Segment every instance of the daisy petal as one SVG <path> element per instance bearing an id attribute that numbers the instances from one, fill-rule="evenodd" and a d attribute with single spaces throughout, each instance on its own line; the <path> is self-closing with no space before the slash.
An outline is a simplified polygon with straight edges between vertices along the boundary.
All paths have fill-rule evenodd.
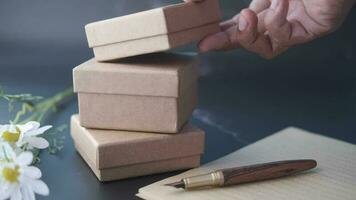
<path id="1" fill-rule="evenodd" d="M 8 192 L 7 191 L 3 191 L 5 192 L 0 191 L 1 193 L 0 194 L 0 198 L 1 200 L 8 199 L 10 196 Z"/>
<path id="2" fill-rule="evenodd" d="M 24 185 L 22 189 L 22 191 L 24 198 L 22 199 L 27 200 L 35 200 L 35 195 L 33 190 L 32 190 L 30 185 Z"/>
<path id="3" fill-rule="evenodd" d="M 33 159 L 33 154 L 30 152 L 24 152 L 20 154 L 16 159 L 16 160 L 20 165 L 25 166 L 30 165 L 32 163 Z"/>
<path id="4" fill-rule="evenodd" d="M 12 133 L 16 133 L 17 131 L 17 127 L 15 125 L 11 124 L 9 125 L 7 130 L 11 132 Z"/>
<path id="5" fill-rule="evenodd" d="M 8 143 L 0 143 L 0 159 L 4 159 L 6 157 L 10 159 L 14 159 L 16 158 L 16 154 L 12 148 Z M 6 152 L 6 156 L 5 154 Z"/>
<path id="6" fill-rule="evenodd" d="M 16 141 L 16 146 L 21 147 L 25 144 L 26 144 L 25 138 L 26 139 L 25 135 L 22 133 L 21 133 L 19 138 L 17 142 Z"/>
<path id="7" fill-rule="evenodd" d="M 27 124 L 21 125 L 17 125 L 17 126 L 21 131 L 22 133 L 29 132 L 27 131 L 38 129 L 40 127 L 40 123 L 33 121 L 29 122 L 25 123 Z"/>
<path id="8" fill-rule="evenodd" d="M 21 148 L 23 146 L 28 142 L 23 138 L 21 136 L 20 139 L 15 143 L 17 147 Z"/>
<path id="9" fill-rule="evenodd" d="M 6 129 L 6 127 L 4 125 L 0 125 L 0 136 Z"/>
<path id="10" fill-rule="evenodd" d="M 21 190 L 16 190 L 18 191 L 14 191 L 11 196 L 10 200 L 22 200 L 22 195 L 20 191 Z"/>
<path id="11" fill-rule="evenodd" d="M 26 133 L 24 134 L 27 136 L 34 136 L 42 134 L 49 129 L 53 127 L 51 126 L 43 126 L 45 127 L 41 127 L 41 128 L 29 131 Z"/>
<path id="12" fill-rule="evenodd" d="M 34 179 L 38 179 L 41 178 L 42 174 L 40 170 L 41 169 L 36 168 L 38 167 L 28 166 L 30 167 L 25 167 L 24 170 L 25 175 L 29 177 Z"/>
<path id="13" fill-rule="evenodd" d="M 27 140 L 30 146 L 32 146 L 39 149 L 44 149 L 48 147 L 49 145 L 48 141 L 46 139 L 39 137 L 29 137 L 31 138 L 27 138 Z"/>
<path id="14" fill-rule="evenodd" d="M 3 183 L 0 185 L 0 198 L 1 200 L 10 198 L 11 191 L 9 189 L 7 184 Z"/>
<path id="15" fill-rule="evenodd" d="M 31 183 L 31 187 L 35 193 L 45 196 L 49 195 L 49 189 L 48 187 L 43 181 L 39 180 L 32 180 Z"/>

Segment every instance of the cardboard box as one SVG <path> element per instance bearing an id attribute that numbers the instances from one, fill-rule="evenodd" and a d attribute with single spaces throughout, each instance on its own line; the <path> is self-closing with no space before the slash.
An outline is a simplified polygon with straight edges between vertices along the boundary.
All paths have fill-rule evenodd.
<path id="1" fill-rule="evenodd" d="M 190 43 L 198 41 L 209 35 L 220 31 L 219 24 L 221 19 L 220 14 L 219 4 L 218 0 L 207 0 L 201 3 L 183 3 L 155 9 L 115 18 L 91 23 L 85 26 L 89 47 L 93 48 L 95 57 L 98 61 L 105 61 L 166 50 Z"/>
<path id="2" fill-rule="evenodd" d="M 119 131 L 92 129 L 87 129 L 81 126 L 78 115 L 73 115 L 71 119 L 71 133 L 75 146 L 80 154 L 97 176 L 99 180 L 104 181 L 115 180 L 132 177 L 177 170 L 191 168 L 199 166 L 200 162 L 200 156 L 203 152 L 205 135 L 203 131 L 190 125 L 186 125 L 180 133 L 172 135 L 150 133 Z"/>
<path id="3" fill-rule="evenodd" d="M 173 133 L 177 133 L 190 116 L 197 104 L 197 83 L 198 71 L 197 66 L 199 62 L 196 56 L 166 53 L 157 53 L 126 59 L 119 62 L 105 63 L 96 62 L 93 58 L 73 69 L 74 89 L 78 94 L 80 119 L 81 119 L 81 125 L 88 128 L 112 129 L 150 132 Z"/>

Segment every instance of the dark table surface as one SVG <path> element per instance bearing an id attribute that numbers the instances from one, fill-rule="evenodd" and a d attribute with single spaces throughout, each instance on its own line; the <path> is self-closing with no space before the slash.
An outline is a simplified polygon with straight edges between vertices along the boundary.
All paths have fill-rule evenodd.
<path id="1" fill-rule="evenodd" d="M 202 55 L 203 61 L 199 86 L 200 102 L 190 121 L 207 131 L 206 151 L 203 157 L 203 163 L 213 160 L 258 140 L 288 126 L 294 126 L 356 144 L 356 29 L 355 24 L 356 14 L 354 9 L 344 25 L 336 33 L 290 50 L 285 54 L 273 60 L 265 60 L 243 50 L 236 50 L 231 52 L 211 53 Z M 155 1 L 107 0 L 103 1 L 87 0 L 63 0 L 59 1 L 37 0 L 0 1 L 0 85 L 10 93 L 20 93 L 27 92 L 47 97 L 72 85 L 71 69 L 93 56 L 86 42 L 83 27 L 86 23 L 98 20 L 126 14 L 164 5 L 179 1 Z M 40 167 L 43 172 L 43 180 L 50 186 L 51 196 L 42 199 L 132 199 L 139 188 L 174 174 L 170 173 L 107 183 L 100 183 L 74 149 L 72 141 L 67 130 L 65 148 L 55 156 L 42 153 Z M 46 122 L 55 125 L 69 123 L 70 116 L 78 111 L 76 99 L 72 98 L 70 102 L 64 105 L 56 114 L 51 116 Z M 234 1 L 222 0 L 224 18 L 230 17 L 247 5 L 248 1 Z M 0 123 L 7 123 L 11 117 L 3 100 L 0 104 Z M 195 51 L 194 46 L 179 49 L 179 51 Z"/>

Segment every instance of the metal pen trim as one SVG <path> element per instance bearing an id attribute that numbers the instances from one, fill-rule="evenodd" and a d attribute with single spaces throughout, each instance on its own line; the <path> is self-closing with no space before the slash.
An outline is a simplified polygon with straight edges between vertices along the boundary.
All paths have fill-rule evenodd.
<path id="1" fill-rule="evenodd" d="M 222 172 L 223 171 L 215 171 L 215 172 L 207 174 L 197 176 L 186 178 L 185 177 L 182 181 L 184 182 L 185 186 L 186 189 L 190 189 L 202 187 L 211 186 L 223 186 L 224 184 L 224 176 Z"/>

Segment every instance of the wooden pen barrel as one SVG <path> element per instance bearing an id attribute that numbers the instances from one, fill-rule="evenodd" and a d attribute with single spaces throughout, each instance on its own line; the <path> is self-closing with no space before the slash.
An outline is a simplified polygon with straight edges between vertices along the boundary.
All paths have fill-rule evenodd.
<path id="1" fill-rule="evenodd" d="M 237 184 L 253 182 L 266 180 L 278 178 L 290 175 L 316 167 L 317 163 L 315 160 L 291 160 L 289 161 L 283 161 L 260 164 L 242 167 L 232 168 L 222 170 L 224 177 L 224 185 L 228 186 L 229 185 L 233 185 Z"/>

